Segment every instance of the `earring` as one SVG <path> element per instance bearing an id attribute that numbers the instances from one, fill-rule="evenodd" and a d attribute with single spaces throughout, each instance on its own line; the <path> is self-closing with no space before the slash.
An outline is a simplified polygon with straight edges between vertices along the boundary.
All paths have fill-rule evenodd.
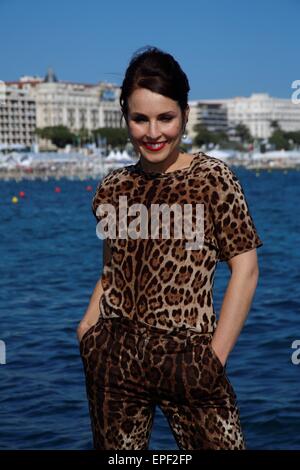
<path id="1" fill-rule="evenodd" d="M 183 129 L 182 139 L 184 139 L 184 141 L 187 137 L 186 126 L 187 122 L 185 122 L 184 131 Z"/>

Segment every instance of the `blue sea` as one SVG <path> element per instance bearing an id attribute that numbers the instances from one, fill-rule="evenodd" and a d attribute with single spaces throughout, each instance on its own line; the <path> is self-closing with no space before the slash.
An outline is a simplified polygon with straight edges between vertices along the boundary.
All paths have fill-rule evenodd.
<path id="1" fill-rule="evenodd" d="M 95 234 L 96 221 L 91 211 L 91 200 L 98 181 L 92 180 L 76 181 L 51 179 L 47 181 L 0 181 L 1 241 L 0 287 L 1 286 L 0 338 L 6 345 L 6 364 L 0 364 L 0 449 L 92 449 L 92 440 L 82 365 L 76 335 L 76 328 L 88 304 L 90 296 L 102 269 L 102 243 Z M 300 365 L 292 362 L 292 343 L 300 338 L 300 217 L 300 172 L 296 170 L 262 170 L 258 172 L 238 167 L 233 169 L 242 183 L 253 218 L 264 245 L 258 250 L 260 277 L 247 322 L 228 361 L 227 372 L 237 394 L 243 428 L 248 449 L 300 449 L 300 402 L 299 398 L 300 378 Z M 155 450 L 178 449 L 164 414 L 157 408 L 149 448 Z M 214 289 L 215 309 L 219 311 L 229 276 L 227 263 L 219 263 L 217 270 Z M 25 196 L 15 204 L 10 200 L 24 190 Z M 61 187 L 61 192 L 55 192 L 55 186 Z M 85 189 L 89 185 L 93 186 L 92 192 Z"/>

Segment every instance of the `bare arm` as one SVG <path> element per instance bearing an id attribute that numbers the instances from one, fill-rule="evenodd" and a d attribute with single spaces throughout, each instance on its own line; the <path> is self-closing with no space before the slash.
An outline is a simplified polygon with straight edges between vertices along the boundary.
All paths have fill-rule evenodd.
<path id="1" fill-rule="evenodd" d="M 99 311 L 99 302 L 101 297 L 103 293 L 103 288 L 101 282 L 101 276 L 97 282 L 90 298 L 89 304 L 84 315 L 77 328 L 77 336 L 79 341 L 80 341 L 85 332 L 92 326 L 96 323 L 99 317 L 100 312 Z M 108 263 L 110 259 L 111 253 L 108 244 L 105 238 L 103 241 L 103 252 L 104 264 Z"/>
<path id="2" fill-rule="evenodd" d="M 259 272 L 257 258 L 256 249 L 254 249 L 233 257 L 227 262 L 232 274 L 225 293 L 221 309 L 218 324 L 212 339 L 212 346 L 223 365 L 224 365 L 237 340 L 248 314 L 256 288 L 258 279 Z"/>

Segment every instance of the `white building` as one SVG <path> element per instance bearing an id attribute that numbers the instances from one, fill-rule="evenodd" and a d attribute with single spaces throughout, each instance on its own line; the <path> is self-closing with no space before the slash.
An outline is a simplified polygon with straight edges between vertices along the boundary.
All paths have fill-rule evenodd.
<path id="1" fill-rule="evenodd" d="M 2 87 L 0 107 L 0 144 L 11 146 L 18 144 L 30 147 L 34 139 L 34 133 L 36 126 L 36 104 L 34 100 L 27 89 L 24 89 L 13 83 L 6 82 L 4 85 L 2 81 Z"/>
<path id="2" fill-rule="evenodd" d="M 118 100 L 119 98 L 120 90 L 118 86 L 109 83 L 89 84 L 77 83 L 62 81 L 58 81 L 53 71 L 50 68 L 45 78 L 46 79 L 32 87 L 32 93 L 36 100 L 37 112 L 37 127 L 41 128 L 49 126 L 64 125 L 74 132 L 84 128 L 88 130 L 92 130 L 102 127 L 120 127 L 121 112 Z"/>
<path id="3" fill-rule="evenodd" d="M 205 127 L 212 132 L 217 132 L 226 131 L 228 126 L 227 114 L 227 110 L 226 105 L 218 100 L 200 100 L 196 101 L 189 101 L 190 110 L 188 122 L 186 127 L 189 136 L 193 139 L 196 134 L 194 127 L 197 124 L 201 124 Z"/>
<path id="4" fill-rule="evenodd" d="M 276 121 L 283 131 L 300 131 L 300 105 L 295 104 L 289 99 L 274 98 L 265 93 L 256 93 L 248 97 L 237 97 L 228 99 L 212 100 L 204 100 L 192 101 L 189 103 L 191 108 L 189 122 L 187 128 L 191 137 L 195 134 L 193 130 L 194 125 L 201 122 L 205 125 L 205 120 L 200 110 L 204 103 L 216 104 L 226 107 L 227 111 L 227 123 L 229 128 L 241 123 L 248 127 L 252 136 L 256 138 L 269 138 L 273 131 L 271 125 L 272 121 Z"/>
<path id="5" fill-rule="evenodd" d="M 263 93 L 256 93 L 248 97 L 238 97 L 224 101 L 228 110 L 228 121 L 233 124 L 242 123 L 248 127 L 252 135 L 257 138 L 269 138 L 273 131 L 271 125 L 272 121 L 276 121 L 282 130 L 287 131 L 296 131 L 300 130 L 300 105 L 293 104 L 290 99 L 283 99 L 271 97 L 267 94 Z"/>
<path id="6" fill-rule="evenodd" d="M 17 143 L 29 145 L 33 144 L 35 127 L 42 128 L 50 126 L 64 125 L 72 131 L 77 131 L 84 129 L 91 131 L 98 128 L 109 127 L 117 128 L 125 126 L 124 119 L 121 124 L 121 112 L 119 103 L 120 87 L 114 84 L 103 82 L 96 84 L 88 84 L 58 81 L 53 71 L 49 69 L 44 79 L 40 77 L 23 76 L 18 82 L 7 82 L 1 87 L 0 118 L 0 143 Z"/>

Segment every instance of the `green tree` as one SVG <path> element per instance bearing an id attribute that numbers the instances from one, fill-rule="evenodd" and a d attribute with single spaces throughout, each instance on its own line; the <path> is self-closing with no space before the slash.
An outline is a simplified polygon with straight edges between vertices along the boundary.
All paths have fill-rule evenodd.
<path id="1" fill-rule="evenodd" d="M 273 133 L 269 139 L 269 142 L 274 145 L 276 149 L 280 150 L 282 149 L 289 150 L 290 148 L 289 140 L 287 137 L 287 133 L 286 133 L 280 129 L 276 129 Z"/>
<path id="2" fill-rule="evenodd" d="M 298 147 L 300 144 L 300 131 L 293 131 L 291 132 L 287 132 L 285 133 L 286 137 L 288 140 L 292 140 L 294 144 L 296 144 Z"/>
<path id="3" fill-rule="evenodd" d="M 240 138 L 241 142 L 245 143 L 249 143 L 253 141 L 249 128 L 244 124 L 242 123 L 240 123 L 235 126 L 235 131 L 236 135 Z"/>
<path id="4" fill-rule="evenodd" d="M 97 138 L 97 137 L 106 138 L 107 145 L 109 145 L 113 148 L 118 147 L 122 149 L 124 149 L 127 143 L 128 135 L 128 131 L 124 128 L 111 128 L 105 127 L 107 128 L 99 128 L 93 131 L 92 130 L 93 136 Z"/>
<path id="5" fill-rule="evenodd" d="M 79 144 L 81 146 L 90 142 L 93 140 L 93 136 L 90 133 L 86 128 L 81 128 L 76 134 L 77 141 Z"/>
<path id="6" fill-rule="evenodd" d="M 194 132 L 195 130 L 196 134 L 194 138 L 194 144 L 199 147 L 200 147 L 207 144 L 212 143 L 212 135 L 210 131 L 202 124 L 196 124 L 194 127 Z"/>
<path id="7" fill-rule="evenodd" d="M 217 131 L 219 132 L 211 132 L 211 138 L 213 143 L 222 145 L 222 146 L 226 144 L 228 141 L 228 137 L 226 133 L 227 132 L 221 131 Z"/>
<path id="8" fill-rule="evenodd" d="M 76 137 L 66 126 L 60 125 L 58 126 L 50 126 L 43 128 L 37 128 L 35 132 L 39 137 L 50 140 L 53 144 L 60 148 L 64 148 L 68 144 L 72 144 L 76 142 Z"/>
<path id="9" fill-rule="evenodd" d="M 222 146 L 226 145 L 228 142 L 228 137 L 226 133 L 227 132 L 221 131 L 213 132 L 208 130 L 203 124 L 196 124 L 194 127 L 194 131 L 196 132 L 196 136 L 194 138 L 194 144 L 200 147 L 203 145 L 211 143 L 216 144 L 218 144 Z"/>

